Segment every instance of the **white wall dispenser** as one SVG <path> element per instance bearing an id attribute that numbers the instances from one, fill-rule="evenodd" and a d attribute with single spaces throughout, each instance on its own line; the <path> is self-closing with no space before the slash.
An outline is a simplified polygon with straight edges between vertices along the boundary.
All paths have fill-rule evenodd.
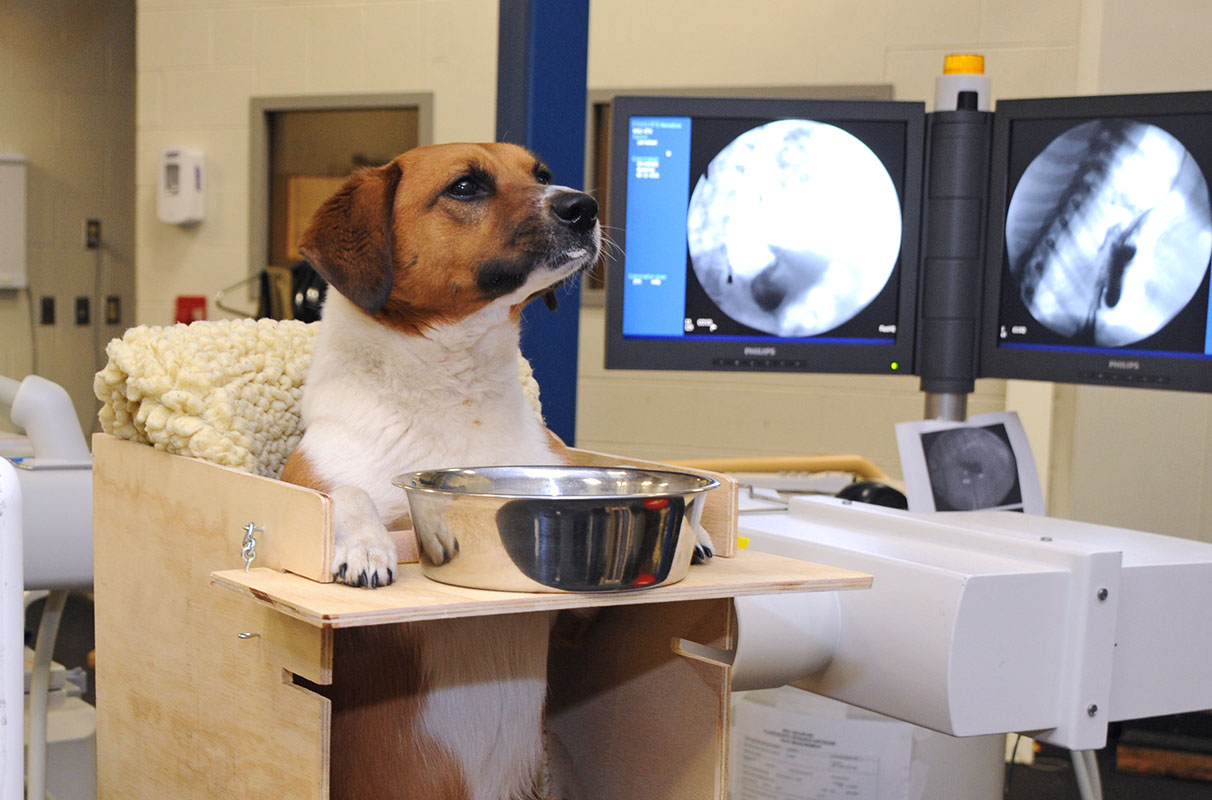
<path id="1" fill-rule="evenodd" d="M 197 224 L 204 219 L 204 161 L 202 152 L 187 149 L 174 148 L 164 150 L 161 155 L 157 190 L 157 213 L 160 220 L 167 223 L 181 225 Z"/>

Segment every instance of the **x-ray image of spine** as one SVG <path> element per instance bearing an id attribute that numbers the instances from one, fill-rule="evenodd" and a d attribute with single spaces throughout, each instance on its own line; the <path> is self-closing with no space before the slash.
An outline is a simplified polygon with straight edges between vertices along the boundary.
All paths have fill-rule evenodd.
<path id="1" fill-rule="evenodd" d="M 1212 253 L 1212 215 L 1206 178 L 1180 141 L 1156 126 L 1127 120 L 1102 120 L 1082 124 L 1057 137 L 1030 163 L 1013 195 L 1007 212 L 1006 239 L 1011 275 L 1029 312 L 1045 327 L 1080 343 L 1106 347 L 1126 346 L 1158 332 L 1187 305 L 1202 281 Z"/>
<path id="2" fill-rule="evenodd" d="M 804 120 L 781 120 L 745 132 L 717 154 L 695 186 L 689 205 L 687 227 L 689 249 L 695 274 L 709 297 L 731 318 L 762 331 L 783 336 L 810 336 L 826 332 L 851 319 L 879 294 L 894 269 L 901 246 L 901 210 L 895 186 L 879 158 L 856 137 L 832 125 Z"/>

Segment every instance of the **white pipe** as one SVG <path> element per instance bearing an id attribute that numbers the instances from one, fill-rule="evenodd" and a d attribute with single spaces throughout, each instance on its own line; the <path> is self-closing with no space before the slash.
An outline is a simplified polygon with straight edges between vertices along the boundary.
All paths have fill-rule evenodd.
<path id="1" fill-rule="evenodd" d="M 732 691 L 740 691 L 778 687 L 815 675 L 829 666 L 837 650 L 840 633 L 840 609 L 836 592 L 815 592 L 741 597 L 733 599 L 737 622 L 737 643 L 732 662 Z"/>
<path id="2" fill-rule="evenodd" d="M 70 397 L 62 387 L 55 383 L 35 375 L 29 375 L 22 381 L 11 402 L 10 419 L 23 428 L 29 440 L 36 458 L 69 461 L 84 461 L 90 458 L 85 438 Z"/>
<path id="3" fill-rule="evenodd" d="M 1092 750 L 1081 751 L 1084 755 L 1090 780 L 1093 797 L 1097 800 L 1102 800 L 1104 795 L 1102 787 L 1101 778 L 1096 751 Z"/>
<path id="4" fill-rule="evenodd" d="M 42 614 L 36 641 L 29 696 L 29 728 L 27 761 L 28 799 L 43 800 L 46 796 L 47 734 L 47 717 L 50 673 L 53 648 L 57 639 L 59 626 L 68 595 L 67 590 L 52 590 L 48 596 Z"/>
<path id="5" fill-rule="evenodd" d="M 7 460 L 0 458 L 0 800 L 20 800 L 23 796 L 23 700 L 24 631 L 22 529 L 22 495 L 16 471 Z"/>
<path id="6" fill-rule="evenodd" d="M 1101 785 L 1101 779 L 1098 775 L 1097 761 L 1093 757 L 1093 751 L 1083 750 L 1071 750 L 1071 759 L 1079 794 L 1080 800 L 1103 800 Z"/>
<path id="7" fill-rule="evenodd" d="M 11 407 L 22 382 L 3 376 L 0 376 L 0 405 L 6 408 Z"/>

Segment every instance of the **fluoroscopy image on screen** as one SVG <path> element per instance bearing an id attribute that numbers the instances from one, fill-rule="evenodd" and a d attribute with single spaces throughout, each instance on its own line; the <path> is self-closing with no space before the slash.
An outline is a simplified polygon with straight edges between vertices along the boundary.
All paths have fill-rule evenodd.
<path id="1" fill-rule="evenodd" d="M 1212 210 L 1206 178 L 1188 151 L 1175 137 L 1156 126 L 1123 118 L 1085 122 L 1058 136 L 1030 163 L 1013 192 L 1006 215 L 1006 243 L 1010 274 L 1029 313 L 1044 327 L 1081 345 L 1122 348 L 1156 334 L 1189 304 L 1204 278 L 1212 251 Z"/>
<path id="2" fill-rule="evenodd" d="M 901 204 L 890 175 L 878 157 L 857 137 L 831 124 L 787 118 L 762 125 L 740 135 L 718 153 L 694 186 L 687 214 L 687 241 L 694 273 L 708 296 L 731 318 L 760 331 L 784 337 L 816 336 L 848 321 L 870 304 L 886 285 L 896 265 L 902 244 Z"/>

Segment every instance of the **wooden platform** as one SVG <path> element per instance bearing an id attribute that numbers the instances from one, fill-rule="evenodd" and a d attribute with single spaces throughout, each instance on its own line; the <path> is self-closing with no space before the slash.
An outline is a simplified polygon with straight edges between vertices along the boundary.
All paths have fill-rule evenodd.
<path id="1" fill-rule="evenodd" d="M 575 608 L 649 604 L 786 592 L 829 591 L 869 588 L 872 576 L 843 569 L 758 552 L 738 551 L 737 556 L 692 566 L 686 579 L 670 586 L 624 592 L 562 593 L 519 593 L 471 589 L 438 583 L 425 577 L 417 564 L 401 565 L 394 584 L 370 591 L 332 583 L 321 584 L 298 576 L 264 568 L 213 572 L 214 584 L 266 603 L 277 611 L 316 626 L 336 628 L 461 617 Z"/>

